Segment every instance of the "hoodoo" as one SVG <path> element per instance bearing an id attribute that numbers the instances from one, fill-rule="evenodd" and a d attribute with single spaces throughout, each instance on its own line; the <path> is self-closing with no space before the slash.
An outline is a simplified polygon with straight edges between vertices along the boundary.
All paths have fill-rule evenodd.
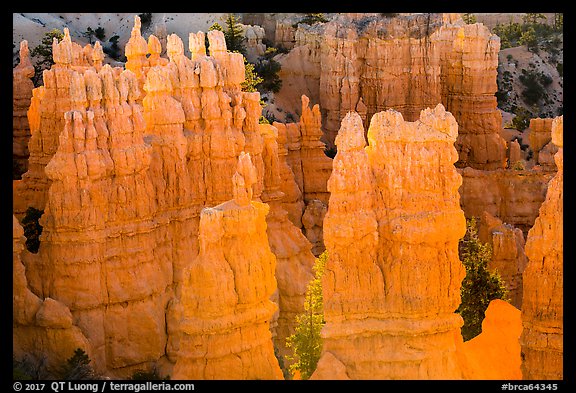
<path id="1" fill-rule="evenodd" d="M 460 302 L 460 283 L 464 275 L 464 268 L 458 257 L 458 241 L 465 232 L 464 214 L 460 208 L 458 189 L 462 180 L 453 165 L 458 156 L 453 144 L 457 136 L 457 125 L 453 116 L 440 105 L 434 109 L 425 109 L 416 122 L 406 122 L 399 112 L 391 110 L 373 115 L 368 133 L 369 144 L 366 148 L 361 117 L 352 111 L 344 119 L 336 140 L 338 150 L 329 184 L 331 195 L 324 225 L 324 238 L 329 257 L 323 282 L 325 319 L 323 356 L 345 365 L 347 376 L 353 379 L 453 379 L 461 376 L 456 357 L 454 337 L 462 323 L 460 316 L 454 313 Z"/>

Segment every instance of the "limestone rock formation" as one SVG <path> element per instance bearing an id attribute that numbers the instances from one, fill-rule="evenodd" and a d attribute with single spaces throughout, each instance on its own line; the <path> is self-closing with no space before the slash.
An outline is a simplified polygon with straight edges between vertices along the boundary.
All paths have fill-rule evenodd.
<path id="1" fill-rule="evenodd" d="M 458 121 L 459 133 L 456 147 L 459 153 L 458 167 L 469 166 L 480 169 L 489 170 L 506 167 L 506 143 L 500 134 L 502 121 L 501 113 L 498 109 L 495 94 L 497 90 L 496 81 L 500 40 L 496 35 L 491 34 L 489 29 L 481 24 L 467 24 L 456 29 L 445 29 L 439 41 L 445 44 L 444 52 L 440 55 L 443 63 L 441 76 L 442 84 L 442 101 Z"/>
<path id="2" fill-rule="evenodd" d="M 508 154 L 508 168 L 513 168 L 517 162 L 521 161 L 522 157 L 521 152 L 521 147 L 517 140 L 515 140 L 509 143 Z"/>
<path id="3" fill-rule="evenodd" d="M 277 259 L 276 270 L 276 277 L 278 284 L 278 297 L 279 311 L 278 316 L 274 320 L 274 341 L 280 357 L 290 353 L 285 344 L 288 336 L 295 332 L 295 316 L 303 311 L 304 298 L 308 282 L 313 278 L 312 269 L 315 259 L 311 251 L 312 246 L 302 233 L 288 218 L 288 212 L 284 210 L 282 200 L 284 195 L 281 190 L 280 161 L 278 153 L 277 130 L 273 125 L 259 125 L 264 147 L 262 154 L 265 170 L 263 189 L 261 200 L 269 205 L 270 211 L 267 217 L 267 234 L 270 247 Z"/>
<path id="4" fill-rule="evenodd" d="M 546 198 L 540 209 L 538 218 L 528 234 L 525 250 L 529 260 L 523 275 L 523 294 L 522 319 L 523 329 L 520 341 L 523 356 L 522 367 L 522 379 L 563 379 L 563 373 L 563 116 L 554 119 L 552 123 L 552 142 L 559 148 L 554 158 L 558 171 L 549 183 Z"/>
<path id="5" fill-rule="evenodd" d="M 288 129 L 293 129 L 290 125 L 294 123 L 285 124 L 273 122 L 278 134 L 277 138 L 280 179 L 280 188 L 284 195 L 282 202 L 283 208 L 287 211 L 289 220 L 298 228 L 302 228 L 302 217 L 305 206 L 302 193 L 303 181 L 301 177 L 299 183 L 297 182 L 293 168 L 288 162 Z M 299 153 L 296 148 L 300 146 L 295 143 L 289 145 L 294 147 L 292 155 L 298 154 L 298 158 L 292 160 L 292 164 L 300 176 L 302 176 L 301 165 Z"/>
<path id="6" fill-rule="evenodd" d="M 323 237 L 323 223 L 327 210 L 327 206 L 321 201 L 317 199 L 311 199 L 308 203 L 302 216 L 303 232 L 312 245 L 312 252 L 317 258 L 325 249 Z"/>
<path id="7" fill-rule="evenodd" d="M 171 377 L 177 379 L 282 379 L 282 374 L 275 357 L 269 325 L 277 306 L 269 299 L 276 288 L 275 271 L 276 259 L 269 246 L 266 231 L 266 216 L 269 210 L 268 205 L 252 200 L 253 192 L 252 187 L 258 175 L 247 153 L 239 156 L 237 171 L 233 176 L 234 199 L 212 208 L 203 208 L 200 217 L 200 253 L 185 270 L 181 296 L 179 300 L 183 311 L 181 327 L 185 334 L 180 341 L 179 354 Z"/>
<path id="8" fill-rule="evenodd" d="M 259 93 L 242 93 L 240 84 L 244 81 L 244 66 L 241 54 L 227 52 L 223 32 L 209 32 L 210 56 L 206 56 L 204 33 L 190 34 L 191 58 L 185 57 L 183 41 L 175 35 L 167 36 L 167 59 L 161 57 L 160 41 L 151 35 L 147 43 L 140 35 L 137 19 L 128 51 L 131 70 L 99 64 L 98 46 L 85 51 L 66 35 L 62 43 L 54 43 L 56 65 L 44 73 L 45 86 L 34 90 L 29 116 L 32 132 L 31 167 L 21 183 L 23 209 L 31 205 L 43 209 L 41 246 L 35 262 L 26 265 L 31 279 L 27 284 L 39 298 L 55 299 L 62 307 L 48 303 L 40 318 L 41 324 L 68 326 L 67 308 L 78 332 L 85 337 L 96 370 L 121 379 L 157 363 L 163 374 L 171 374 L 185 340 L 186 328 L 181 326 L 184 274 L 200 250 L 199 234 L 201 210 L 234 199 L 241 202 L 263 201 L 269 204 L 270 214 L 260 214 L 265 221 L 266 247 L 273 252 L 278 280 L 276 306 L 267 306 L 258 331 L 246 339 L 246 346 L 266 341 L 261 329 L 271 330 L 264 352 L 277 368 L 271 333 L 278 351 L 283 352 L 285 338 L 293 332 L 293 316 L 302 312 L 305 288 L 312 275 L 313 256 L 310 243 L 290 221 L 283 207 L 282 179 L 292 171 L 279 159 L 276 128 L 257 124 L 261 113 Z M 255 170 L 234 177 L 242 151 L 249 153 Z M 89 284 L 71 280 L 81 269 Z M 33 350 L 52 351 L 51 347 L 39 340 Z M 250 182 L 245 195 L 239 195 L 241 181 Z M 258 295 L 269 299 L 273 291 L 258 291 Z M 245 375 L 241 378 L 260 378 L 257 374 Z M 278 377 L 276 371 L 264 375 Z"/>
<path id="9" fill-rule="evenodd" d="M 462 185 L 459 190 L 461 201 L 461 205 L 467 217 L 480 217 L 485 211 L 501 220 L 522 230 L 526 238 L 528 230 L 534 225 L 538 210 L 545 198 L 548 183 L 554 173 L 543 171 L 499 169 L 489 171 L 479 170 L 468 167 L 458 170 L 463 179 Z"/>
<path id="10" fill-rule="evenodd" d="M 287 162 L 293 171 L 294 177 L 302 194 L 305 204 L 314 199 L 318 199 L 327 204 L 329 196 L 327 189 L 327 182 L 332 170 L 332 160 L 324 152 L 326 145 L 320 140 L 323 136 L 320 110 L 319 105 L 314 105 L 311 110 L 309 106 L 310 101 L 306 95 L 301 95 L 301 115 L 299 123 L 282 123 L 274 122 L 274 126 L 278 129 L 287 150 Z"/>
<path id="11" fill-rule="evenodd" d="M 521 230 L 503 222 L 502 221 L 486 212 L 483 213 L 479 224 L 478 233 L 480 241 L 487 243 L 491 246 L 492 252 L 492 258 L 487 267 L 492 271 L 496 270 L 501 277 L 508 292 L 510 303 L 518 309 L 522 309 L 522 275 L 528 261 L 524 251 L 525 242 L 523 234 Z"/>
<path id="12" fill-rule="evenodd" d="M 260 26 L 256 25 L 241 25 L 243 29 L 244 41 L 245 46 L 246 50 L 246 59 L 250 62 L 256 63 L 260 56 L 263 56 L 266 50 L 266 46 L 262 42 L 263 37 L 264 39 L 265 33 L 264 28 Z"/>
<path id="13" fill-rule="evenodd" d="M 34 86 L 31 79 L 35 71 L 30 59 L 30 55 L 28 46 L 28 42 L 25 40 L 20 43 L 19 56 L 20 62 L 13 70 L 13 160 L 20 168 L 21 172 L 26 172 L 28 165 L 28 156 L 29 158 L 28 144 L 30 137 L 30 128 L 27 116 L 27 112 L 30 106 Z"/>
<path id="14" fill-rule="evenodd" d="M 454 146 L 458 127 L 453 116 L 440 105 L 434 109 L 423 110 L 416 122 L 405 122 L 401 113 L 391 110 L 373 115 L 368 133 L 369 144 L 366 148 L 362 118 L 352 111 L 345 117 L 336 139 L 338 149 L 328 187 L 331 193 L 328 211 L 324 220 L 324 239 L 329 256 L 323 281 L 324 309 L 326 324 L 322 332 L 324 340 L 322 357 L 333 356 L 345 366 L 347 376 L 352 379 L 452 379 L 461 377 L 454 338 L 462 324 L 461 317 L 454 313 L 460 302 L 460 283 L 466 273 L 458 257 L 458 241 L 465 233 L 465 219 L 459 204 L 458 188 L 462 181 L 453 164 L 459 159 Z"/>
<path id="15" fill-rule="evenodd" d="M 481 24 L 468 25 L 451 14 L 426 14 L 404 15 L 388 18 L 375 14 L 340 14 L 327 23 L 310 26 L 301 25 L 295 34 L 295 47 L 288 55 L 281 57 L 283 88 L 276 96 L 277 101 L 298 114 L 289 91 L 306 91 L 312 102 L 320 104 L 327 145 L 332 148 L 341 121 L 348 111 L 365 112 L 364 125 L 375 113 L 391 108 L 399 110 L 408 121 L 416 120 L 421 110 L 441 102 L 455 117 L 459 125 L 459 135 L 456 144 L 459 154 L 459 166 L 470 166 L 480 169 L 504 168 L 506 164 L 506 141 L 500 136 L 501 118 L 494 95 L 497 89 L 496 81 L 499 45 L 499 39 Z"/>
<path id="16" fill-rule="evenodd" d="M 530 124 L 528 132 L 530 148 L 533 150 L 533 157 L 536 164 L 540 165 L 544 170 L 555 171 L 557 170 L 553 157 L 559 148 L 553 143 L 551 143 L 552 135 L 551 137 L 553 118 L 536 118 L 530 120 Z"/>
<path id="17" fill-rule="evenodd" d="M 157 360 L 164 352 L 166 336 L 165 313 L 169 287 L 172 282 L 172 263 L 168 255 L 173 251 L 153 239 L 167 230 L 158 216 L 155 221 L 152 216 L 165 197 L 159 196 L 149 172 L 153 153 L 151 148 L 144 140 L 144 119 L 141 106 L 135 101 L 139 95 L 137 79 L 131 71 L 126 70 L 118 74 L 108 64 L 98 72 L 87 70 L 84 74 L 72 73 L 69 87 L 71 99 L 77 109 L 64 113 L 64 126 L 59 138 L 58 149 L 46 167 L 46 174 L 51 181 L 45 212 L 42 218 L 43 229 L 40 251 L 41 262 L 39 266 L 43 295 L 60 301 L 69 307 L 78 326 L 88 339 L 93 350 L 92 359 L 98 370 L 126 375 L 133 365 Z M 80 270 L 86 279 L 80 282 L 68 278 L 77 276 Z"/>
<path id="18" fill-rule="evenodd" d="M 26 274 L 26 270 L 21 260 L 21 253 L 27 253 L 23 246 L 24 230 L 14 215 L 13 218 L 13 329 L 12 333 L 13 341 L 13 357 L 20 361 L 24 355 L 32 356 L 37 363 L 45 362 L 46 372 L 51 373 L 58 373 L 59 369 L 74 353 L 77 348 L 83 349 L 90 357 L 92 353 L 90 344 L 79 328 L 74 326 L 70 310 L 62 303 L 50 298 L 42 299 L 35 294 L 29 289 Z M 42 343 L 39 347 L 38 343 Z"/>
<path id="19" fill-rule="evenodd" d="M 327 183 L 332 171 L 332 159 L 327 156 L 324 152 L 326 145 L 320 140 L 323 135 L 321 127 L 321 116 L 319 104 L 314 105 L 311 110 L 309 107 L 309 98 L 304 95 L 301 97 L 302 103 L 302 108 L 299 126 L 301 137 L 301 143 L 300 156 L 303 175 L 303 193 L 304 201 L 307 202 L 313 199 L 318 199 L 327 205 L 329 196 L 327 189 Z"/>
<path id="20" fill-rule="evenodd" d="M 22 177 L 22 181 L 15 183 L 13 192 L 14 198 L 14 213 L 17 217 L 21 217 L 29 206 L 43 211 L 46 202 L 48 190 L 51 182 L 46 175 L 44 169 L 58 148 L 58 138 L 64 126 L 64 113 L 73 110 L 80 110 L 85 108 L 86 102 L 82 96 L 75 96 L 71 89 L 72 81 L 89 70 L 97 72 L 98 60 L 102 54 L 101 46 L 83 48 L 78 44 L 71 41 L 69 30 L 65 27 L 63 40 L 58 43 L 55 37 L 53 44 L 53 59 L 55 63 L 52 68 L 43 72 L 43 85 L 33 90 L 28 116 L 31 136 L 28 144 L 30 156 L 28 162 L 28 170 Z"/>
<path id="21" fill-rule="evenodd" d="M 521 380 L 522 376 L 520 368 L 521 360 L 519 338 L 522 331 L 521 312 L 510 304 L 499 299 L 491 301 L 485 313 L 485 317 L 482 323 L 482 333 L 467 342 L 462 343 L 462 336 L 457 337 L 458 347 L 457 351 L 464 379 L 473 380 Z"/>

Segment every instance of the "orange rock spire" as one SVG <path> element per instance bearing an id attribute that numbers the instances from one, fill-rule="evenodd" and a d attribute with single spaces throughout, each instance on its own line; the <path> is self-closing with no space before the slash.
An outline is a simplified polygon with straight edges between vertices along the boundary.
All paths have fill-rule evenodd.
<path id="1" fill-rule="evenodd" d="M 523 355 L 522 368 L 523 379 L 563 379 L 563 373 L 563 115 L 554 119 L 552 123 L 552 142 L 559 148 L 554 157 L 558 171 L 549 183 L 546 198 L 540 209 L 538 218 L 528 234 L 525 251 L 529 261 L 523 275 L 523 294 L 522 319 L 523 329 L 520 341 Z"/>
<path id="2" fill-rule="evenodd" d="M 270 299 L 276 288 L 275 272 L 276 258 L 270 250 L 266 233 L 266 216 L 269 210 L 268 205 L 252 200 L 252 187 L 256 179 L 256 167 L 251 163 L 250 155 L 242 152 L 239 157 L 237 170 L 233 177 L 234 199 L 212 208 L 203 208 L 200 217 L 200 250 L 198 256 L 185 271 L 180 304 L 183 310 L 181 328 L 184 333 L 180 341 L 178 357 L 171 376 L 176 379 L 282 379 L 282 373 L 275 358 L 270 329 L 270 320 L 277 307 Z"/>
<path id="3" fill-rule="evenodd" d="M 457 245 L 465 230 L 464 214 L 460 208 L 458 190 L 462 180 L 453 165 L 458 156 L 453 144 L 457 136 L 457 125 L 453 116 L 439 104 L 435 109 L 422 110 L 419 121 L 405 122 L 401 114 L 392 110 L 373 115 L 368 133 L 369 144 L 366 148 L 361 116 L 352 112 L 345 117 L 336 139 L 338 152 L 334 160 L 334 169 L 328 185 L 331 192 L 330 203 L 324 222 L 324 239 L 329 255 L 323 282 L 325 320 L 323 355 L 344 366 L 348 377 L 354 379 L 449 379 L 462 377 L 457 361 L 454 335 L 458 333 L 463 320 L 454 312 L 460 302 L 460 283 L 465 273 L 458 257 Z M 438 161 L 431 161 L 432 154 Z"/>

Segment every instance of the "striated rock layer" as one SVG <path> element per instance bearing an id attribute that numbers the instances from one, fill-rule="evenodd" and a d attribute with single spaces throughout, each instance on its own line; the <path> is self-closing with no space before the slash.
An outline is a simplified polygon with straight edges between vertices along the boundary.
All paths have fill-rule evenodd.
<path id="1" fill-rule="evenodd" d="M 525 237 L 529 229 L 534 225 L 539 209 L 545 198 L 548 184 L 554 173 L 543 171 L 501 169 L 490 171 L 480 170 L 469 168 L 457 169 L 463 178 L 462 185 L 459 190 L 461 201 L 461 205 L 467 217 L 480 217 L 486 212 L 515 227 L 521 229 Z"/>
<path id="2" fill-rule="evenodd" d="M 522 311 L 523 330 L 520 339 L 523 357 L 522 372 L 523 379 L 531 379 L 542 380 L 563 378 L 563 116 L 554 119 L 552 126 L 552 142 L 559 148 L 554 158 L 558 171 L 549 183 L 546 198 L 540 209 L 538 218 L 528 234 L 525 251 L 529 261 L 523 275 L 524 297 Z"/>
<path id="3" fill-rule="evenodd" d="M 528 132 L 530 148 L 532 149 L 535 163 L 541 166 L 545 170 L 554 171 L 558 170 L 554 161 L 554 156 L 558 149 L 558 148 L 552 141 L 552 135 L 551 137 L 553 118 L 536 118 L 530 120 L 530 124 Z"/>
<path id="4" fill-rule="evenodd" d="M 19 56 L 20 62 L 13 70 L 13 153 L 13 160 L 20 168 L 24 173 L 27 170 L 29 153 L 28 144 L 30 137 L 30 128 L 27 116 L 27 113 L 30 106 L 34 86 L 31 79 L 34 75 L 34 68 L 31 62 L 28 42 L 25 40 L 20 43 Z"/>
<path id="5" fill-rule="evenodd" d="M 62 54 L 76 52 L 68 37 L 55 48 L 56 65 L 44 74 L 45 84 L 30 111 L 35 122 L 37 152 L 48 164 L 32 166 L 22 184 L 43 184 L 29 194 L 45 212 L 41 220 L 43 227 L 38 264 L 30 264 L 28 285 L 40 298 L 51 297 L 69 308 L 76 324 L 91 345 L 91 356 L 97 370 L 120 378 L 159 363 L 162 374 L 170 374 L 177 359 L 186 330 L 180 325 L 183 310 L 181 304 L 186 269 L 199 258 L 199 240 L 200 214 L 203 208 L 215 206 L 234 198 L 236 189 L 231 182 L 242 150 L 250 155 L 255 168 L 255 177 L 251 188 L 254 200 L 268 202 L 271 211 L 266 217 L 268 246 L 276 256 L 279 312 L 271 329 L 280 350 L 285 337 L 293 332 L 292 315 L 302 312 L 305 288 L 312 275 L 313 256 L 310 243 L 290 221 L 282 205 L 281 177 L 276 128 L 258 125 L 260 114 L 259 94 L 242 92 L 240 84 L 244 81 L 244 66 L 241 54 L 227 52 L 223 32 L 208 32 L 211 56 L 205 56 L 205 33 L 190 34 L 191 58 L 184 56 L 183 43 L 175 34 L 166 37 L 169 60 L 152 56 L 160 53 L 156 40 L 150 38 L 148 66 L 135 60 L 134 71 L 95 65 L 79 59 L 77 67 Z M 45 183 L 31 181 L 31 174 L 41 173 L 47 178 Z M 39 341 L 36 350 L 51 350 Z M 81 270 L 87 282 L 75 280 Z M 52 145 L 46 142 L 55 135 L 59 136 Z M 45 151 L 48 146 L 56 150 L 52 155 Z M 254 374 L 246 374 L 243 378 L 260 378 Z M 47 186 L 46 198 L 39 189 Z M 264 335 L 257 333 L 258 340 L 264 340 Z M 267 330 L 272 317 L 267 315 Z"/>
<path id="6" fill-rule="evenodd" d="M 20 258 L 28 252 L 23 247 L 24 237 L 24 230 L 14 215 L 13 217 L 13 328 L 12 332 L 13 342 L 13 355 L 15 359 L 20 360 L 25 356 L 32 356 L 32 361 L 38 364 L 44 364 L 46 368 L 45 372 L 57 374 L 68 359 L 74 355 L 74 351 L 79 348 L 84 350 L 88 355 L 92 357 L 92 350 L 89 342 L 82 332 L 74 322 L 69 308 L 62 303 L 51 298 L 40 298 L 30 290 L 26 274 L 26 270 Z"/>
<path id="7" fill-rule="evenodd" d="M 275 271 L 276 259 L 269 246 L 266 231 L 266 216 L 269 210 L 268 204 L 252 201 L 252 186 L 257 180 L 256 168 L 252 165 L 249 154 L 240 153 L 238 169 L 233 178 L 234 199 L 212 208 L 204 208 L 201 213 L 199 234 L 200 244 L 199 254 L 184 271 L 179 302 L 183 311 L 180 326 L 183 332 L 177 360 L 171 376 L 175 379 L 282 379 L 282 373 L 276 360 L 269 327 L 271 318 L 277 307 L 270 299 L 276 288 Z"/>
<path id="8" fill-rule="evenodd" d="M 29 206 L 43 210 L 46 203 L 48 190 L 51 182 L 44 170 L 46 166 L 55 153 L 58 147 L 58 138 L 64 126 L 64 113 L 73 110 L 82 109 L 84 102 L 80 101 L 74 101 L 74 92 L 70 91 L 73 78 L 77 78 L 76 74 L 83 74 L 88 70 L 99 71 L 103 56 L 102 47 L 97 43 L 93 49 L 89 44 L 83 48 L 79 45 L 71 41 L 69 30 L 65 27 L 63 40 L 58 43 L 55 37 L 52 48 L 54 64 L 52 68 L 43 72 L 43 85 L 33 90 L 29 109 L 27 114 L 31 135 L 28 145 L 29 150 L 28 171 L 22 176 L 22 180 L 14 183 L 14 213 L 17 217 L 21 217 Z"/>
<path id="9" fill-rule="evenodd" d="M 323 135 L 320 108 L 318 103 L 310 109 L 309 105 L 310 99 L 305 95 L 301 95 L 301 115 L 299 123 L 282 123 L 274 122 L 274 126 L 278 129 L 287 150 L 287 162 L 293 172 L 295 179 L 302 194 L 305 204 L 314 199 L 318 199 L 327 204 L 330 195 L 327 189 L 327 182 L 332 170 L 332 160 L 324 152 L 326 145 L 321 140 Z"/>
<path id="10" fill-rule="evenodd" d="M 418 118 L 420 110 L 441 103 L 453 114 L 460 126 L 456 145 L 459 155 L 458 166 L 471 166 L 478 169 L 493 169 L 506 167 L 506 142 L 500 135 L 501 117 L 494 94 L 497 89 L 496 78 L 500 40 L 481 24 L 467 25 L 455 14 L 431 14 L 401 15 L 391 18 L 383 17 L 377 14 L 340 14 L 327 23 L 308 27 L 300 26 L 295 34 L 295 48 L 288 54 L 279 58 L 282 68 L 283 89 L 276 96 L 276 103 L 297 113 L 290 91 L 305 91 L 313 102 L 321 104 L 327 144 L 332 148 L 341 121 L 348 111 L 356 111 L 361 115 L 365 125 L 375 113 L 391 108 L 400 111 L 407 120 L 412 121 Z"/>
<path id="11" fill-rule="evenodd" d="M 435 109 L 425 109 L 416 122 L 405 122 L 401 114 L 392 110 L 375 114 L 371 121 L 366 148 L 361 116 L 352 112 L 345 117 L 336 139 L 338 149 L 328 187 L 331 194 L 329 207 L 324 222 L 324 239 L 329 256 L 323 281 L 324 309 L 326 324 L 322 332 L 324 341 L 322 357 L 344 365 L 346 376 L 352 379 L 452 379 L 462 377 L 457 361 L 455 335 L 459 334 L 462 318 L 454 312 L 460 302 L 460 283 L 466 273 L 458 257 L 458 241 L 465 233 L 465 219 L 459 204 L 458 188 L 462 181 L 453 164 L 458 160 L 454 144 L 458 127 L 453 116 L 439 104 Z"/>
<path id="12" fill-rule="evenodd" d="M 523 234 L 521 230 L 503 222 L 502 221 L 486 212 L 483 213 L 479 224 L 478 233 L 480 241 L 487 243 L 491 246 L 492 252 L 492 257 L 488 265 L 489 270 L 497 271 L 502 279 L 507 290 L 510 303 L 518 309 L 522 309 L 522 292 L 523 288 L 522 279 L 522 275 L 528 261 L 524 251 L 525 242 Z"/>
<path id="13" fill-rule="evenodd" d="M 308 282 L 313 278 L 312 269 L 315 259 L 311 251 L 312 246 L 299 229 L 290 221 L 288 212 L 284 210 L 282 202 L 284 195 L 281 190 L 280 163 L 277 138 L 279 131 L 272 125 L 259 125 L 260 132 L 263 138 L 263 149 L 262 156 L 266 170 L 265 172 L 261 200 L 269 205 L 270 209 L 267 219 L 267 234 L 270 247 L 277 260 L 276 271 L 276 279 L 278 283 L 277 301 L 279 306 L 279 311 L 273 322 L 274 343 L 279 356 L 283 356 L 292 352 L 286 346 L 286 340 L 295 330 L 295 317 L 303 311 L 304 298 Z"/>

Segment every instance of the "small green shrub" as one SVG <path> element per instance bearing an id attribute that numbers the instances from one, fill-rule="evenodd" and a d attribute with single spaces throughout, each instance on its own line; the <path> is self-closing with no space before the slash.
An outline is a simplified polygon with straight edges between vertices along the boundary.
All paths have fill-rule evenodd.
<path id="1" fill-rule="evenodd" d="M 328 22 L 323 13 L 307 13 L 304 18 L 297 22 L 292 25 L 293 28 L 297 28 L 300 23 L 309 25 L 313 25 L 319 23 L 323 23 Z"/>
<path id="2" fill-rule="evenodd" d="M 477 19 L 476 16 L 470 13 L 464 13 L 462 16 L 462 20 L 467 24 L 473 24 L 477 23 Z"/>
<path id="3" fill-rule="evenodd" d="M 523 108 L 519 107 L 514 110 L 515 117 L 512 120 L 512 124 L 514 128 L 520 131 L 522 131 L 529 127 L 530 119 L 534 117 L 532 114 L 525 109 Z"/>
<path id="4" fill-rule="evenodd" d="M 161 377 L 159 374 L 158 369 L 154 368 L 150 371 L 139 370 L 135 372 L 134 372 L 131 378 L 131 380 L 151 380 L 149 381 L 156 380 L 169 380 L 171 376 Z"/>

